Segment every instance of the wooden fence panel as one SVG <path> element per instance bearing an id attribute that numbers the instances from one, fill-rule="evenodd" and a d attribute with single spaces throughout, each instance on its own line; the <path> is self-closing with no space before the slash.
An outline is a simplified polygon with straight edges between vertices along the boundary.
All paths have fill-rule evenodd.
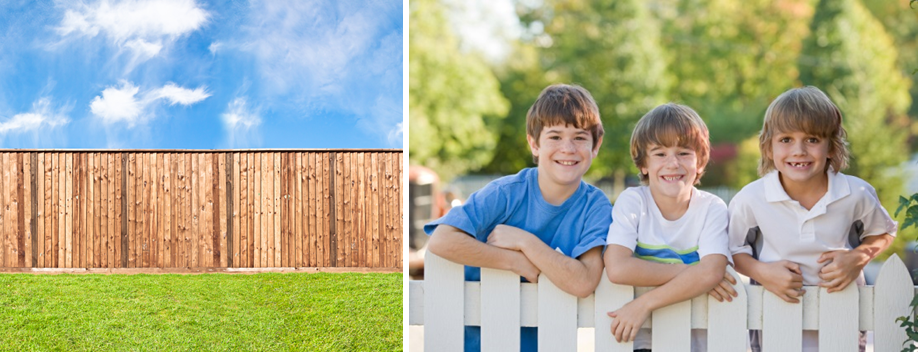
<path id="1" fill-rule="evenodd" d="M 538 285 L 538 325 L 543 328 L 538 331 L 538 341 L 539 349 L 543 351 L 573 351 L 577 349 L 577 329 L 578 301 L 577 297 L 569 294 L 555 286 L 546 275 L 540 275 Z M 507 272 L 512 276 L 517 276 L 511 272 Z M 485 286 L 482 285 L 482 293 Z M 516 333 L 519 334 L 519 328 Z"/>
<path id="2" fill-rule="evenodd" d="M 482 351 L 518 351 L 520 347 L 520 280 L 515 273 L 504 270 L 481 268 L 481 337 Z"/>
<path id="3" fill-rule="evenodd" d="M 78 151 L 0 151 L 0 243 L 0 267 L 81 268 L 312 267 L 400 267 L 401 235 L 400 153 L 380 151 L 272 151 L 268 152 Z"/>

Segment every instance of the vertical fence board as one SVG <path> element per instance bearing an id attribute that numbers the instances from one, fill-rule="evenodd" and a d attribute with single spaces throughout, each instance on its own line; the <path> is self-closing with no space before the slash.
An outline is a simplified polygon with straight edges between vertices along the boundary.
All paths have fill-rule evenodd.
<path id="1" fill-rule="evenodd" d="M 215 190 L 217 193 L 214 197 L 214 215 L 220 217 L 214 221 L 215 233 L 217 240 L 214 245 L 215 250 L 214 259 L 214 266 L 223 267 L 227 267 L 226 249 L 227 251 L 226 232 L 227 228 L 226 213 L 228 208 L 226 200 L 226 174 L 225 153 L 214 154 L 215 160 L 215 167 L 217 168 L 214 173 L 216 185 Z"/>
<path id="2" fill-rule="evenodd" d="M 113 156 L 113 162 L 115 169 L 114 177 L 116 181 L 115 184 L 114 195 L 115 199 L 114 208 L 115 215 L 114 224 L 115 230 L 113 234 L 116 249 L 115 258 L 115 267 L 121 268 L 126 267 L 125 253 L 126 245 L 125 230 L 126 224 L 124 216 L 124 197 L 123 188 L 126 183 L 123 174 L 125 172 L 124 168 L 123 153 L 115 153 Z"/>
<path id="3" fill-rule="evenodd" d="M 666 351 L 681 351 L 686 352 L 690 351 L 691 341 L 691 300 L 688 300 L 655 310 L 652 314 L 652 344 L 654 349 Z"/>
<path id="4" fill-rule="evenodd" d="M 317 153 L 315 157 L 316 161 L 316 174 L 317 178 L 315 198 L 317 215 L 315 218 L 317 222 L 317 238 L 316 267 L 322 267 L 328 266 L 328 252 L 329 230 L 328 220 L 329 210 L 327 206 L 328 194 L 328 157 L 327 153 Z"/>
<path id="5" fill-rule="evenodd" d="M 2 239 L 2 254 L 3 260 L 0 262 L 6 267 L 15 267 L 14 250 L 11 237 L 11 225 L 15 220 L 10 213 L 10 187 L 9 182 L 11 169 L 8 152 L 4 152 L 0 157 L 2 162 L 3 172 L 2 189 L 0 189 L 0 199 L 2 199 L 2 204 L 0 210 L 2 218 L 2 233 L 0 233 L 0 239 Z"/>
<path id="6" fill-rule="evenodd" d="M 826 351 L 858 351 L 858 325 L 859 321 L 858 286 L 852 283 L 843 290 L 829 294 L 826 288 L 819 288 L 818 292 L 819 326 L 819 349 Z"/>
<path id="7" fill-rule="evenodd" d="M 22 190 L 20 172 L 22 165 L 20 157 L 22 153 L 10 153 L 10 163 L 7 167 L 12 168 L 10 179 L 10 200 L 11 206 L 8 210 L 8 214 L 11 220 L 12 230 L 9 235 L 13 246 L 13 257 L 11 261 L 12 266 L 19 267 L 24 267 L 24 257 L 22 241 L 23 232 L 22 223 L 22 213 L 20 197 Z"/>
<path id="8" fill-rule="evenodd" d="M 29 160 L 30 158 L 29 153 L 17 153 L 17 165 L 16 169 L 17 177 L 17 206 L 19 233 L 18 239 L 19 245 L 18 249 L 19 253 L 19 267 L 31 267 L 31 233 L 30 229 L 31 221 L 31 205 L 27 206 L 27 201 L 31 199 L 31 188 L 28 177 L 30 173 Z"/>
<path id="9" fill-rule="evenodd" d="M 161 153 L 152 153 L 150 156 L 151 185 L 150 183 L 151 201 L 150 215 L 152 220 L 151 223 L 151 267 L 162 268 L 162 242 L 161 213 L 161 186 L 160 175 L 161 170 L 159 165 L 161 165 L 160 161 Z"/>
<path id="10" fill-rule="evenodd" d="M 28 171 L 27 179 L 29 184 L 26 187 L 27 193 L 25 197 L 29 202 L 26 208 L 28 213 L 27 218 L 29 222 L 27 228 L 27 243 L 28 247 L 27 256 L 30 256 L 26 261 L 30 267 L 38 267 L 38 243 L 36 239 L 38 215 L 38 203 L 37 199 L 38 185 L 37 173 L 38 167 L 37 153 L 32 152 L 27 154 L 28 166 L 23 168 Z"/>
<path id="11" fill-rule="evenodd" d="M 458 352 L 464 350 L 464 273 L 463 266 L 448 261 L 439 257 L 432 253 L 428 253 L 425 257 L 425 270 L 429 274 L 425 276 L 424 312 L 425 330 L 425 336 L 436 336 L 436 338 L 425 338 L 424 345 L 425 351 L 453 351 Z"/>
<path id="12" fill-rule="evenodd" d="M 253 154 L 253 162 L 254 160 L 253 170 L 255 175 L 253 180 L 254 188 L 253 197 L 254 195 L 254 202 L 253 206 L 255 218 L 253 229 L 254 231 L 254 267 L 264 267 L 263 262 L 266 258 L 263 254 L 264 247 L 263 236 L 263 210 L 262 206 L 263 202 L 263 196 L 262 192 L 263 188 L 262 161 L 262 154 Z"/>
<path id="13" fill-rule="evenodd" d="M 250 256 L 248 255 L 249 249 L 248 243 L 250 223 L 253 221 L 249 211 L 250 207 L 249 202 L 249 183 L 248 170 L 249 162 L 248 153 L 242 153 L 240 156 L 240 218 L 240 230 L 238 233 L 240 236 L 240 256 L 241 260 L 240 267 L 251 267 L 249 260 Z"/>
<path id="14" fill-rule="evenodd" d="M 311 234 L 308 230 L 304 229 L 303 224 L 309 225 L 308 219 L 304 219 L 308 211 L 304 212 L 304 206 L 307 210 L 309 206 L 308 197 L 308 192 L 304 193 L 303 188 L 304 182 L 308 190 L 308 175 L 305 169 L 304 160 L 308 162 L 308 158 L 304 158 L 304 153 L 295 153 L 295 176 L 294 195 L 296 199 L 294 206 L 294 223 L 293 221 L 295 247 L 294 250 L 296 254 L 295 262 L 297 267 L 302 267 L 309 266 L 308 254 L 304 257 L 304 252 L 305 248 L 303 245 L 304 239 L 308 244 L 308 239 Z"/>
<path id="15" fill-rule="evenodd" d="M 57 183 L 58 189 L 57 193 L 58 207 L 58 235 L 57 239 L 59 243 L 58 248 L 58 267 L 63 268 L 69 267 L 67 260 L 67 253 L 70 245 L 67 240 L 66 223 L 66 156 L 64 152 L 57 155 L 58 164 L 57 173 Z"/>
<path id="16" fill-rule="evenodd" d="M 371 253 L 372 257 L 371 264 L 374 267 L 380 267 L 380 245 L 379 210 L 379 176 L 378 167 L 379 153 L 372 153 L 370 170 L 372 174 L 371 179 L 371 196 L 372 206 L 371 220 L 371 232 L 372 240 Z"/>
<path id="17" fill-rule="evenodd" d="M 540 351 L 575 351 L 577 347 L 577 326 L 578 298 L 563 291 L 551 282 L 545 274 L 539 276 L 538 287 L 538 345 Z M 519 276 L 509 272 L 513 280 L 519 283 Z M 484 286 L 482 281 L 482 291 Z"/>
<path id="18" fill-rule="evenodd" d="M 280 173 L 281 169 L 280 162 L 280 153 L 272 153 L 274 167 L 273 172 L 273 177 L 274 181 L 273 186 L 273 207 L 272 218 L 274 229 L 272 232 L 274 237 L 274 266 L 281 266 L 281 256 L 283 252 L 281 246 L 281 232 L 280 209 Z"/>
<path id="19" fill-rule="evenodd" d="M 357 207 L 358 221 L 357 232 L 357 248 L 358 255 L 356 267 L 367 267 L 366 254 L 366 218 L 365 214 L 366 210 L 366 190 L 365 155 L 363 152 L 357 153 L 357 178 L 359 183 L 357 189 L 357 196 L 354 203 Z"/>
<path id="20" fill-rule="evenodd" d="M 802 347 L 802 304 L 787 303 L 770 292 L 766 291 L 763 296 L 763 331 L 768 332 L 762 334 L 762 348 L 764 352 L 779 351 L 800 351 Z"/>
<path id="21" fill-rule="evenodd" d="M 316 172 L 316 153 L 302 153 L 302 161 L 305 163 L 304 170 L 306 177 L 302 185 L 302 190 L 303 198 L 306 202 L 303 208 L 304 218 L 303 225 L 308 236 L 304 237 L 302 245 L 303 249 L 303 260 L 305 266 L 314 267 L 318 267 L 318 244 L 319 232 L 321 228 L 318 224 L 317 211 L 317 202 L 316 198 L 318 179 Z"/>
<path id="22" fill-rule="evenodd" d="M 520 347 L 520 283 L 519 276 L 510 271 L 486 268 L 481 268 L 481 289 L 480 293 L 481 309 L 481 341 L 482 351 L 518 351 Z"/>
<path id="23" fill-rule="evenodd" d="M 44 242 L 45 225 L 47 214 L 45 207 L 45 182 L 44 172 L 45 168 L 45 153 L 37 153 L 37 163 L 35 179 L 37 180 L 36 194 L 33 195 L 37 203 L 36 233 L 37 255 L 37 267 L 42 268 L 48 267 L 45 261 L 45 240 Z"/>
<path id="24" fill-rule="evenodd" d="M 595 345 L 597 351 L 602 351 L 631 352 L 633 349 L 633 342 L 621 343 L 616 342 L 614 338 L 611 334 L 611 326 L 613 319 L 606 314 L 608 313 L 617 310 L 635 298 L 634 290 L 631 286 L 617 285 L 612 283 L 608 280 L 604 270 L 599 284 L 594 294 L 595 299 L 594 306 Z"/>
<path id="25" fill-rule="evenodd" d="M 163 216 L 164 224 L 163 229 L 164 233 L 163 266 L 169 268 L 174 267 L 174 256 L 173 233 L 172 192 L 172 161 L 171 159 L 174 154 L 163 154 L 163 172 L 162 176 L 163 184 L 163 203 L 164 209 Z"/>
<path id="26" fill-rule="evenodd" d="M 291 194 L 290 187 L 291 183 L 290 178 L 290 153 L 279 153 L 281 160 L 280 164 L 281 166 L 280 186 L 281 192 L 279 198 L 281 202 L 280 218 L 281 230 L 281 262 L 280 266 L 285 267 L 291 267 L 290 260 L 292 256 L 293 252 L 290 247 L 291 242 L 290 239 L 291 236 L 289 223 L 292 218 L 290 215 L 291 205 L 290 207 Z"/>
<path id="27" fill-rule="evenodd" d="M 882 265 L 874 286 L 874 351 L 898 351 L 902 349 L 903 343 L 908 337 L 903 329 L 895 319 L 901 316 L 906 316 L 913 313 L 908 305 L 915 294 L 908 270 L 898 255 L 894 254 Z"/>
<path id="28" fill-rule="evenodd" d="M 746 327 L 747 307 L 747 294 L 742 281 L 738 280 L 733 286 L 738 296 L 734 298 L 732 302 L 718 302 L 712 297 L 708 296 L 708 327 L 707 334 L 708 352 L 727 352 L 744 350 L 748 335 Z M 727 270 L 734 278 L 740 278 L 732 267 L 728 265 Z"/>
<path id="29" fill-rule="evenodd" d="M 204 168 L 202 185 L 204 189 L 204 206 L 202 214 L 204 234 L 203 239 L 205 251 L 203 259 L 203 266 L 211 268 L 214 264 L 213 257 L 215 236 L 214 235 L 213 221 L 214 217 L 214 194 L 213 190 L 214 184 L 213 157 L 212 153 L 203 154 L 204 159 L 203 170 Z"/>
<path id="30" fill-rule="evenodd" d="M 100 169 L 99 167 L 100 179 L 100 202 L 99 206 L 100 228 L 100 267 L 109 267 L 109 243 L 108 238 L 110 234 L 108 225 L 109 217 L 108 195 L 109 189 L 109 183 L 108 172 L 110 169 L 108 163 L 108 153 L 99 153 L 99 157 Z"/>

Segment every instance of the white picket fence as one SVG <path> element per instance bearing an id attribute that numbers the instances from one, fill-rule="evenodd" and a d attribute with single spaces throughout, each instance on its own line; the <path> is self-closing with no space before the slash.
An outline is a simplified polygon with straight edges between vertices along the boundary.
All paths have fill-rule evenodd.
<path id="1" fill-rule="evenodd" d="M 719 302 L 705 295 L 654 311 L 644 326 L 652 329 L 654 351 L 690 351 L 690 329 L 708 329 L 708 351 L 746 351 L 747 329 L 763 329 L 763 351 L 801 351 L 803 330 L 819 330 L 820 351 L 858 351 L 857 331 L 874 331 L 874 352 L 900 351 L 907 335 L 894 319 L 909 314 L 909 304 L 918 287 L 913 286 L 909 272 L 897 255 L 884 262 L 874 286 L 858 287 L 851 285 L 843 291 L 830 294 L 818 287 L 808 287 L 801 304 L 786 303 L 761 287 L 738 283 L 735 287 L 740 296 L 731 302 Z M 578 298 L 561 291 L 542 274 L 537 284 L 520 282 L 518 276 L 508 271 L 482 269 L 481 282 L 464 282 L 463 266 L 427 253 L 425 260 L 425 280 L 409 282 L 409 325 L 424 325 L 424 351 L 463 351 L 463 326 L 481 326 L 482 351 L 519 351 L 519 326 L 538 327 L 539 351 L 577 351 L 577 328 L 595 327 L 595 347 L 597 351 L 633 351 L 632 343 L 616 343 L 610 332 L 611 318 L 606 315 L 650 289 L 612 284 L 604 277 L 594 294 L 586 298 Z"/>

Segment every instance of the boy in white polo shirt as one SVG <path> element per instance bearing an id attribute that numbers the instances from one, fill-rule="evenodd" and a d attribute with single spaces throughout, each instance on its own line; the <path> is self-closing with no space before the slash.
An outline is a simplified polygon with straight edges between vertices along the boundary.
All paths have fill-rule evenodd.
<path id="1" fill-rule="evenodd" d="M 759 173 L 763 177 L 745 186 L 730 202 L 730 248 L 737 271 L 748 276 L 769 291 L 787 302 L 798 303 L 805 285 L 817 285 L 827 288 L 829 293 L 840 291 L 853 282 L 864 285 L 862 269 L 871 260 L 888 247 L 896 233 L 897 225 L 880 203 L 873 187 L 864 180 L 838 172 L 847 167 L 848 154 L 841 112 L 822 91 L 814 87 L 790 89 L 774 100 L 767 109 L 759 139 L 761 156 Z M 803 351 L 818 351 L 818 332 L 803 331 Z M 750 331 L 752 351 L 759 351 L 761 347 L 761 331 Z M 861 352 L 865 341 L 861 335 Z"/>
<path id="2" fill-rule="evenodd" d="M 687 106 L 670 103 L 656 107 L 638 121 L 631 138 L 631 156 L 640 173 L 643 186 L 626 189 L 618 197 L 612 210 L 613 221 L 609 229 L 604 260 L 608 278 L 613 283 L 635 286 L 659 286 L 608 315 L 614 318 L 610 329 L 618 342 L 634 341 L 634 351 L 650 350 L 651 346 L 650 332 L 638 330 L 653 310 L 695 297 L 716 288 L 711 293 L 715 298 L 732 300 L 735 293 L 725 280 L 725 268 L 730 257 L 727 244 L 728 209 L 725 203 L 715 195 L 696 189 L 709 158 L 710 145 L 708 131 L 698 114 Z M 701 331 L 693 331 L 692 351 L 706 351 L 704 335 Z"/>

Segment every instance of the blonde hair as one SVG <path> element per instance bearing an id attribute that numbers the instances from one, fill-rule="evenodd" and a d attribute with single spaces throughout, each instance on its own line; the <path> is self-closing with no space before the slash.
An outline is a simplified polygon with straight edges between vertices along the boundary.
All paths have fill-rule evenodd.
<path id="1" fill-rule="evenodd" d="M 668 103 L 656 107 L 642 117 L 638 122 L 632 134 L 630 151 L 633 162 L 639 169 L 646 166 L 646 160 L 648 149 L 651 145 L 656 145 L 668 147 L 676 146 L 693 149 L 697 153 L 698 172 L 694 182 L 698 185 L 710 156 L 710 148 L 709 133 L 705 124 L 698 114 L 688 106 L 672 103 Z M 644 184 L 648 183 L 648 175 L 639 171 L 640 181 Z"/>
<path id="2" fill-rule="evenodd" d="M 770 104 L 765 113 L 763 127 L 759 137 L 759 144 L 761 156 L 758 172 L 761 177 L 775 169 L 774 160 L 769 156 L 772 149 L 772 139 L 775 134 L 798 131 L 821 138 L 829 140 L 829 159 L 826 168 L 830 166 L 836 172 L 844 170 L 848 165 L 849 153 L 846 140 L 846 131 L 842 124 L 842 114 L 838 108 L 825 93 L 813 86 L 789 89 L 780 95 Z"/>
<path id="3" fill-rule="evenodd" d="M 593 139 L 592 146 L 595 150 L 597 144 L 604 133 L 598 107 L 590 93 L 585 89 L 577 85 L 555 84 L 545 88 L 528 111 L 526 125 L 528 135 L 532 137 L 537 145 L 543 127 L 560 125 L 569 126 L 589 131 Z M 538 165 L 538 156 L 534 155 L 532 160 Z"/>

